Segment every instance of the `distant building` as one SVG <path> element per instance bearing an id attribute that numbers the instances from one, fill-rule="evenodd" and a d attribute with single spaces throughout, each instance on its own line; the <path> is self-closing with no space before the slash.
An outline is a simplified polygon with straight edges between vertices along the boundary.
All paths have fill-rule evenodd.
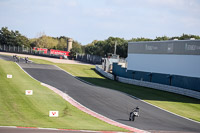
<path id="1" fill-rule="evenodd" d="M 67 50 L 69 53 L 72 48 L 73 39 L 71 38 L 70 37 L 67 41 Z"/>
<path id="2" fill-rule="evenodd" d="M 132 70 L 148 72 L 160 73 L 164 74 L 179 75 L 192 77 L 196 77 L 200 78 L 200 40 L 172 40 L 168 41 L 161 41 L 139 42 L 130 42 L 128 45 L 128 59 L 127 57 L 128 65 L 128 70 Z"/>
<path id="3" fill-rule="evenodd" d="M 128 42 L 128 47 L 127 68 L 122 68 L 118 65 L 114 63 L 113 70 L 113 75 L 138 80 L 156 83 L 173 86 L 198 91 L 200 92 L 200 40 L 170 40 L 168 41 L 159 41 L 137 42 Z"/>

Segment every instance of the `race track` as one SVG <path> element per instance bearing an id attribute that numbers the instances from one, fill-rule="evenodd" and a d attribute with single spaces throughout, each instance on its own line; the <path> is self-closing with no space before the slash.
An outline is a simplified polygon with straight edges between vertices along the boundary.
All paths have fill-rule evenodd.
<path id="1" fill-rule="evenodd" d="M 87 84 L 77 79 L 65 72 L 58 68 L 54 66 L 48 65 L 43 65 L 31 63 L 30 64 L 22 63 L 18 63 L 22 68 L 33 77 L 38 80 L 42 82 L 50 85 L 66 93 L 74 99 L 83 105 L 96 112 L 118 122 L 134 127 L 145 130 L 152 131 L 184 132 L 200 132 L 200 123 L 194 122 L 172 114 L 165 111 L 159 109 L 123 93 L 113 90 L 101 87 L 99 87 Z M 128 121 L 128 114 L 131 108 L 136 106 L 140 106 L 140 116 L 133 122 Z"/>

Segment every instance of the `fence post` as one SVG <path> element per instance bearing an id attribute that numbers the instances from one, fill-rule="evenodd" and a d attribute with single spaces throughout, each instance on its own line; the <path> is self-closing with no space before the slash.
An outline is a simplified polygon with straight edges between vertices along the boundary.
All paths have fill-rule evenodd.
<path id="1" fill-rule="evenodd" d="M 24 50 L 24 45 L 22 45 L 22 54 Z"/>

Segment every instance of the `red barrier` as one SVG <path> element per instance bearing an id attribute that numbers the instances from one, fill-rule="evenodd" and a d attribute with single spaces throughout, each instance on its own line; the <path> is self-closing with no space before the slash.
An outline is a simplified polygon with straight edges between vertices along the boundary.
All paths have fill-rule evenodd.
<path id="1" fill-rule="evenodd" d="M 71 52 L 58 50 L 50 49 L 50 54 L 53 55 L 62 55 L 69 56 L 69 53 Z M 46 48 L 40 48 L 34 47 L 33 50 L 38 51 L 43 51 L 45 55 L 46 54 L 48 53 L 48 49 Z"/>
<path id="2" fill-rule="evenodd" d="M 50 52 L 50 54 L 58 55 L 62 55 L 69 56 L 69 53 L 71 52 L 58 50 L 51 49 Z"/>
<path id="3" fill-rule="evenodd" d="M 43 51 L 45 55 L 46 53 L 47 55 L 48 49 L 46 48 L 40 48 L 34 47 L 33 50 L 38 51 Z"/>

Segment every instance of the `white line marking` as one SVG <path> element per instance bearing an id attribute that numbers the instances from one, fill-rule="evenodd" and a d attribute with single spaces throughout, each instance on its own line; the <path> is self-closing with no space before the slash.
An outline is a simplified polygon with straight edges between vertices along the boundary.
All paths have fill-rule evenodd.
<path id="1" fill-rule="evenodd" d="M 40 83 L 41 83 L 41 82 L 33 77 L 22 68 L 19 64 L 15 62 L 25 73 L 33 79 Z"/>
<path id="2" fill-rule="evenodd" d="M 18 128 L 15 126 L 0 126 L 1 129 L 1 127 L 4 128 Z"/>
<path id="3" fill-rule="evenodd" d="M 60 129 L 52 128 L 43 128 L 39 127 L 36 129 L 47 130 L 58 130 Z"/>

